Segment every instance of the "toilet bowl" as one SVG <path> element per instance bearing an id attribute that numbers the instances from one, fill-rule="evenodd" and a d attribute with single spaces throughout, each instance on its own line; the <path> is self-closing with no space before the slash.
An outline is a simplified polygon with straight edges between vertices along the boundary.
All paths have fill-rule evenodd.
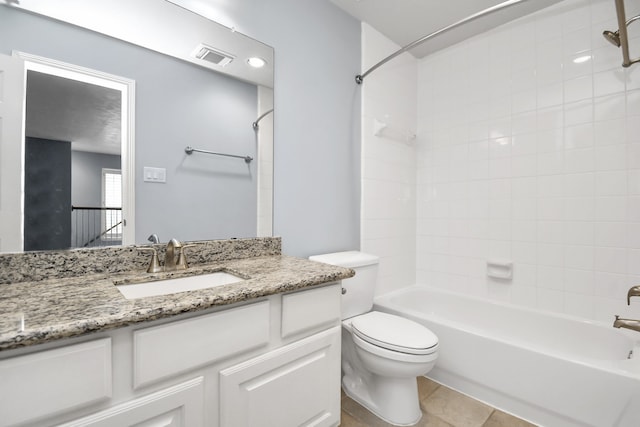
<path id="1" fill-rule="evenodd" d="M 343 280 L 342 321 L 342 387 L 347 395 L 383 420 L 394 425 L 405 426 L 416 424 L 421 418 L 417 385 L 417 377 L 430 371 L 436 362 L 438 343 L 436 335 L 422 325 L 398 316 L 371 310 L 373 305 L 373 293 L 376 281 L 378 258 L 372 255 L 352 251 L 310 257 L 311 260 L 353 268 L 357 275 L 350 279 Z"/>
<path id="2" fill-rule="evenodd" d="M 416 377 L 425 374 L 431 370 L 437 358 L 437 337 L 427 329 L 415 322 L 393 315 L 373 311 L 343 321 L 342 351 L 343 387 L 346 394 L 386 422 L 396 425 L 413 425 L 420 420 L 422 413 L 420 409 Z M 394 330 L 400 332 L 395 337 L 388 334 Z M 363 323 L 367 328 L 363 334 Z"/>

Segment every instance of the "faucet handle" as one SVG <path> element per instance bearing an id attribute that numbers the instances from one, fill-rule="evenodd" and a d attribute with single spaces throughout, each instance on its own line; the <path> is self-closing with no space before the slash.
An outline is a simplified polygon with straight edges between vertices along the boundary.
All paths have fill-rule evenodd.
<path id="1" fill-rule="evenodd" d="M 189 244 L 185 245 L 182 245 L 179 249 L 178 260 L 176 266 L 177 269 L 186 269 L 188 268 L 188 264 L 186 256 L 185 249 L 188 248 L 197 246 L 197 244 Z"/>
<path id="2" fill-rule="evenodd" d="M 148 251 L 152 252 L 152 257 L 149 265 L 147 269 L 148 274 L 149 273 L 155 273 L 160 272 L 162 271 L 162 267 L 160 265 L 157 252 L 155 248 L 147 247 L 141 247 L 137 250 L 144 251 Z"/>
<path id="3" fill-rule="evenodd" d="M 630 305 L 630 298 L 634 296 L 640 296 L 640 285 L 637 285 L 632 287 L 628 290 L 627 297 L 627 304 Z"/>

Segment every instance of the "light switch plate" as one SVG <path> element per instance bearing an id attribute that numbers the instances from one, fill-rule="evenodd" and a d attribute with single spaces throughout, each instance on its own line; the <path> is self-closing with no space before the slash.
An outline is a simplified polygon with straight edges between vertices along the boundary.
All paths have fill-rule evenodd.
<path id="1" fill-rule="evenodd" d="M 144 182 L 148 182 L 165 183 L 166 181 L 166 169 L 164 168 L 148 167 L 144 167 L 143 174 L 144 172 Z"/>

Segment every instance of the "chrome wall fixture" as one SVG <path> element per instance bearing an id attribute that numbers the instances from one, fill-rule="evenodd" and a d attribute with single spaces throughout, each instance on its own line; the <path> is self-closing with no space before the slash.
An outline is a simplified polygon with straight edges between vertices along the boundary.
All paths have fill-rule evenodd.
<path id="1" fill-rule="evenodd" d="M 472 21 L 511 6 L 512 6 L 528 0 L 508 0 L 483 10 L 458 21 L 431 33 L 407 45 L 374 65 L 363 73 L 356 76 L 355 80 L 357 84 L 362 84 L 365 77 L 378 68 L 392 59 L 409 50 L 423 43 L 448 31 Z"/>
<path id="2" fill-rule="evenodd" d="M 187 155 L 191 155 L 193 152 L 197 152 L 202 153 L 215 155 L 243 159 L 248 165 L 253 159 L 253 158 L 249 156 L 245 156 L 228 154 L 215 152 L 210 151 L 206 150 L 197 149 L 190 146 L 187 146 L 184 151 Z"/>
<path id="3" fill-rule="evenodd" d="M 631 59 L 630 57 L 628 39 L 627 27 L 636 20 L 640 20 L 640 14 L 633 17 L 627 20 L 625 11 L 624 0 L 615 0 L 618 24 L 619 24 L 619 29 L 613 32 L 608 30 L 603 31 L 603 36 L 610 42 L 617 47 L 621 48 L 623 58 L 622 67 L 628 67 L 635 63 L 640 62 L 640 58 Z"/>
<path id="4" fill-rule="evenodd" d="M 254 130 L 258 130 L 259 128 L 259 122 L 266 116 L 274 111 L 274 109 L 270 109 L 258 117 L 252 124 L 252 126 Z"/>

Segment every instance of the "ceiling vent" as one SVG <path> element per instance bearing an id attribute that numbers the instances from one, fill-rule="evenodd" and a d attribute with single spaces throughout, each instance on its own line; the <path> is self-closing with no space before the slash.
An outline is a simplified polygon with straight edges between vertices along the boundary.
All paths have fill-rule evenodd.
<path id="1" fill-rule="evenodd" d="M 221 66 L 225 66 L 231 62 L 236 58 L 232 55 L 204 44 L 200 44 L 192 54 L 196 58 Z"/>

